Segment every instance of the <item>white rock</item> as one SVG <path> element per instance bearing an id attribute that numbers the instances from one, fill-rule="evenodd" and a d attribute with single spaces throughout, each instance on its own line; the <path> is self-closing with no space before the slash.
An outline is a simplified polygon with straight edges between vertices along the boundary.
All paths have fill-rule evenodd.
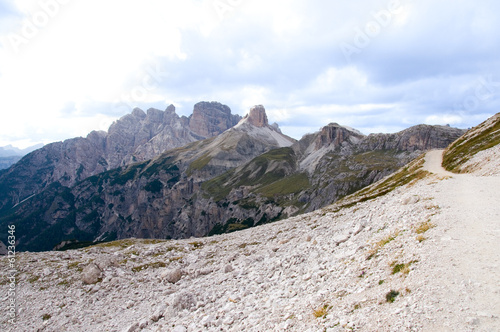
<path id="1" fill-rule="evenodd" d="M 181 278 L 182 276 L 182 270 L 178 269 L 174 269 L 170 270 L 170 269 L 162 272 L 160 276 L 162 278 L 161 279 L 173 284 L 177 283 Z"/>
<path id="2" fill-rule="evenodd" d="M 101 277 L 102 273 L 98 266 L 93 263 L 91 263 L 85 267 L 82 272 L 81 278 L 84 284 L 94 284 L 98 282 Z"/>

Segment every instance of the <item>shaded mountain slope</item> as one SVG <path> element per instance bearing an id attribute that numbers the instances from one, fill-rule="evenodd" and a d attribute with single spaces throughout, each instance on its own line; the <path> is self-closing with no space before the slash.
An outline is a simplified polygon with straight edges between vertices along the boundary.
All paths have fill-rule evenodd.
<path id="1" fill-rule="evenodd" d="M 168 150 L 185 145 L 192 142 L 212 137 L 217 135 L 237 124 L 241 117 L 237 115 L 232 115 L 229 107 L 216 102 L 200 102 L 194 106 L 193 113 L 189 118 L 183 116 L 179 117 L 175 112 L 175 108 L 172 104 L 164 111 L 151 108 L 146 113 L 140 109 L 136 109 L 130 114 L 124 116 L 112 124 L 107 132 L 101 131 L 93 131 L 85 138 L 75 138 L 50 144 L 27 155 L 5 172 L 0 173 L 0 211 L 10 208 L 24 199 L 40 192 L 52 183 L 58 182 L 64 186 L 70 187 L 90 176 L 121 166 L 140 161 L 148 160 Z"/>
<path id="2" fill-rule="evenodd" d="M 152 160 L 133 164 L 97 174 L 77 183 L 72 187 L 65 186 L 59 182 L 55 182 L 42 192 L 31 197 L 3 214 L 0 223 L 15 223 L 19 228 L 20 250 L 49 250 L 60 241 L 70 239 L 86 240 L 90 237 L 94 240 L 108 240 L 133 236 L 140 237 L 155 237 L 164 238 L 196 235 L 206 235 L 212 226 L 213 220 L 210 210 L 201 206 L 193 211 L 189 210 L 190 202 L 196 201 L 202 181 L 217 176 L 274 148 L 293 145 L 294 140 L 280 133 L 275 127 L 268 125 L 267 118 L 264 123 L 254 122 L 254 116 L 258 116 L 260 108 L 253 108 L 248 117 L 242 120 L 238 125 L 216 137 L 192 143 L 184 147 L 171 150 Z"/>

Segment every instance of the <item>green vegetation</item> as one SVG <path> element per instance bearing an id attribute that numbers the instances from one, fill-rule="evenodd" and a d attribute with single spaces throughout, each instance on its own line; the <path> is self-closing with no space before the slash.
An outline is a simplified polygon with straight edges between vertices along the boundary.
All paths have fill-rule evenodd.
<path id="1" fill-rule="evenodd" d="M 254 222 L 255 222 L 253 218 L 248 218 L 244 220 L 240 220 L 235 218 L 230 218 L 225 224 L 221 224 L 219 223 L 214 226 L 211 231 L 210 231 L 208 236 L 211 236 L 220 234 L 229 233 L 249 228 L 255 226 Z"/>
<path id="2" fill-rule="evenodd" d="M 299 180 L 302 187 L 298 187 L 295 183 L 291 183 L 286 177 L 285 169 L 292 168 L 295 166 L 295 155 L 292 148 L 282 148 L 274 149 L 255 158 L 236 174 L 234 170 L 231 170 L 202 184 L 202 189 L 217 201 L 224 199 L 228 195 L 232 188 L 236 188 L 242 186 L 251 186 L 255 188 L 254 192 L 262 193 L 267 196 L 272 196 L 275 194 L 284 194 L 279 190 L 284 190 L 287 195 L 302 190 L 309 186 L 308 180 L 305 182 L 305 174 L 301 175 L 295 175 L 294 179 Z M 291 184 L 294 187 L 286 187 Z M 275 163 L 279 163 L 278 167 Z"/>
<path id="3" fill-rule="evenodd" d="M 48 320 L 52 317 L 51 316 L 50 314 L 44 314 L 42 317 L 43 321 Z"/>
<path id="4" fill-rule="evenodd" d="M 200 249 L 202 248 L 204 244 L 202 243 L 204 242 L 195 241 L 193 242 L 188 243 L 193 246 L 193 250 Z"/>
<path id="5" fill-rule="evenodd" d="M 308 188 L 310 184 L 307 174 L 303 173 L 299 173 L 279 180 L 275 182 L 260 188 L 256 191 L 269 198 L 273 197 L 275 195 L 287 195 L 295 193 Z"/>
<path id="6" fill-rule="evenodd" d="M 407 275 L 410 271 L 410 266 L 418 261 L 414 260 L 407 263 L 401 263 L 399 264 L 396 262 L 391 263 L 392 270 L 392 274 L 396 274 L 400 272 L 405 275 Z"/>
<path id="7" fill-rule="evenodd" d="M 447 148 L 443 156 L 443 167 L 449 171 L 454 171 L 456 172 L 460 165 L 461 165 L 467 161 L 473 156 L 479 152 L 490 148 L 500 144 L 500 113 L 497 113 L 496 118 L 493 119 L 494 122 L 488 127 L 486 127 L 487 123 L 486 121 L 471 130 L 458 139 Z"/>
<path id="8" fill-rule="evenodd" d="M 203 156 L 197 159 L 190 164 L 188 170 L 187 169 L 187 174 L 190 175 L 196 170 L 200 170 L 207 166 L 209 162 L 213 159 L 212 156 L 209 155 L 209 153 L 205 153 Z"/>
<path id="9" fill-rule="evenodd" d="M 405 167 L 387 177 L 384 180 L 371 185 L 352 194 L 343 198 L 337 202 L 331 212 L 337 212 L 342 209 L 352 207 L 358 203 L 367 201 L 386 195 L 400 186 L 411 185 L 424 178 L 430 173 L 421 169 L 425 161 L 424 159 L 424 155 L 422 155 L 410 163 Z"/>
<path id="10" fill-rule="evenodd" d="M 390 303 L 393 303 L 398 295 L 401 294 L 398 291 L 392 290 L 386 294 L 386 301 Z"/>
<path id="11" fill-rule="evenodd" d="M 162 182 L 156 179 L 147 184 L 144 188 L 146 190 L 152 193 L 159 193 L 163 189 L 163 185 Z"/>
<path id="12" fill-rule="evenodd" d="M 133 272 L 137 272 L 150 268 L 154 269 L 164 267 L 168 266 L 167 265 L 166 263 L 162 261 L 157 261 L 159 262 L 155 262 L 149 263 L 134 267 L 132 269 Z"/>
<path id="13" fill-rule="evenodd" d="M 380 250 L 387 244 L 392 241 L 399 235 L 399 231 L 397 231 L 392 234 L 390 234 L 385 237 L 376 243 L 375 244 L 373 248 L 368 252 L 367 260 L 369 260 L 373 258 L 378 252 Z"/>
<path id="14" fill-rule="evenodd" d="M 142 244 L 144 245 L 161 243 L 166 241 L 167 240 L 157 239 L 121 239 L 123 240 L 119 240 L 102 243 L 96 245 L 96 247 L 106 248 L 113 247 L 117 247 L 126 248 L 134 244 Z"/>

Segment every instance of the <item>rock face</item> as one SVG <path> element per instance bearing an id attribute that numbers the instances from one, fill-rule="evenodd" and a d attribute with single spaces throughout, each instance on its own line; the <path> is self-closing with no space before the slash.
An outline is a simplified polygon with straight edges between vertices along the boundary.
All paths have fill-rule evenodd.
<path id="1" fill-rule="evenodd" d="M 189 127 L 193 133 L 205 138 L 216 136 L 237 124 L 241 118 L 237 115 L 232 115 L 229 107 L 216 102 L 200 102 L 195 105 L 192 114 L 189 119 Z"/>
<path id="2" fill-rule="evenodd" d="M 128 165 L 92 176 L 72 186 L 54 183 L 39 194 L 18 205 L 10 214 L 0 218 L 0 226 L 13 217 L 18 224 L 29 225 L 18 236 L 20 240 L 19 250 L 49 250 L 62 241 L 75 238 L 80 241 L 111 240 L 131 237 L 152 238 L 182 238 L 229 232 L 270 222 L 327 205 L 393 172 L 428 148 L 443 148 L 462 134 L 461 130 L 444 127 L 418 126 L 396 134 L 382 134 L 365 136 L 355 130 L 335 124 L 330 124 L 319 131 L 296 141 L 280 133 L 279 129 L 268 124 L 264 108 L 257 105 L 234 127 L 215 137 L 192 143 L 180 149 L 171 150 L 154 159 Z M 138 111 L 134 116 L 143 116 Z"/>
<path id="3" fill-rule="evenodd" d="M 208 138 L 218 135 L 235 125 L 242 118 L 237 115 L 232 115 L 229 107 L 216 102 L 202 102 L 195 105 L 191 118 L 179 117 L 175 112 L 175 108 L 172 104 L 164 111 L 151 108 L 145 112 L 137 108 L 130 114 L 126 115 L 113 123 L 107 132 L 101 131 L 93 131 L 85 138 L 75 138 L 60 142 L 49 144 L 29 154 L 9 169 L 0 173 L 0 212 L 11 207 L 34 194 L 38 193 L 52 184 L 58 182 L 64 186 L 71 187 L 76 183 L 96 174 L 132 163 L 151 159 L 164 152 L 199 140 Z"/>
<path id="4" fill-rule="evenodd" d="M 222 207 L 208 208 L 202 195 L 198 196 L 202 183 L 247 162 L 260 155 L 274 149 L 293 145 L 296 141 L 278 132 L 276 128 L 271 126 L 257 127 L 244 120 L 236 126 L 215 137 L 191 143 L 183 148 L 171 150 L 154 159 L 125 166 L 92 176 L 72 186 L 57 182 L 50 185 L 38 195 L 29 199 L 15 208 L 17 221 L 29 225 L 19 237 L 22 241 L 21 247 L 37 250 L 46 250 L 51 249 L 60 242 L 69 238 L 76 238 L 81 241 L 98 239 L 105 240 L 134 236 L 141 237 L 185 237 L 193 234 L 206 235 L 214 225 L 216 219 L 213 214 L 223 213 Z M 31 219 L 34 213 L 44 217 Z M 7 220 L 0 217 L 0 223 Z M 46 240 L 49 233 L 52 240 Z M 40 226 L 45 232 L 39 233 Z M 226 214 L 221 214 L 221 218 L 226 218 Z M 137 111 L 134 116 L 141 116 Z"/>
<path id="5" fill-rule="evenodd" d="M 350 131 L 344 127 L 341 126 L 336 123 L 332 123 L 327 126 L 323 127 L 320 132 L 315 141 L 315 148 L 318 149 L 328 146 L 341 146 L 343 142 L 350 138 L 351 139 L 361 138 L 363 136 L 355 132 Z"/>
<path id="6" fill-rule="evenodd" d="M 251 124 L 256 127 L 261 127 L 268 126 L 268 120 L 264 107 L 261 105 L 256 105 L 250 109 L 249 114 L 244 118 Z"/>

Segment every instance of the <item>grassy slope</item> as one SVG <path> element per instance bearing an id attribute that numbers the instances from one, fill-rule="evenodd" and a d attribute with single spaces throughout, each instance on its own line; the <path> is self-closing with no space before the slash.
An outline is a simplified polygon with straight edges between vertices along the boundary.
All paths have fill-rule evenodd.
<path id="1" fill-rule="evenodd" d="M 468 131 L 468 132 L 458 139 L 447 148 L 443 157 L 443 167 L 449 171 L 460 173 L 460 166 L 466 162 L 476 154 L 481 151 L 488 149 L 500 143 L 500 113 L 497 114 L 484 122 Z"/>

